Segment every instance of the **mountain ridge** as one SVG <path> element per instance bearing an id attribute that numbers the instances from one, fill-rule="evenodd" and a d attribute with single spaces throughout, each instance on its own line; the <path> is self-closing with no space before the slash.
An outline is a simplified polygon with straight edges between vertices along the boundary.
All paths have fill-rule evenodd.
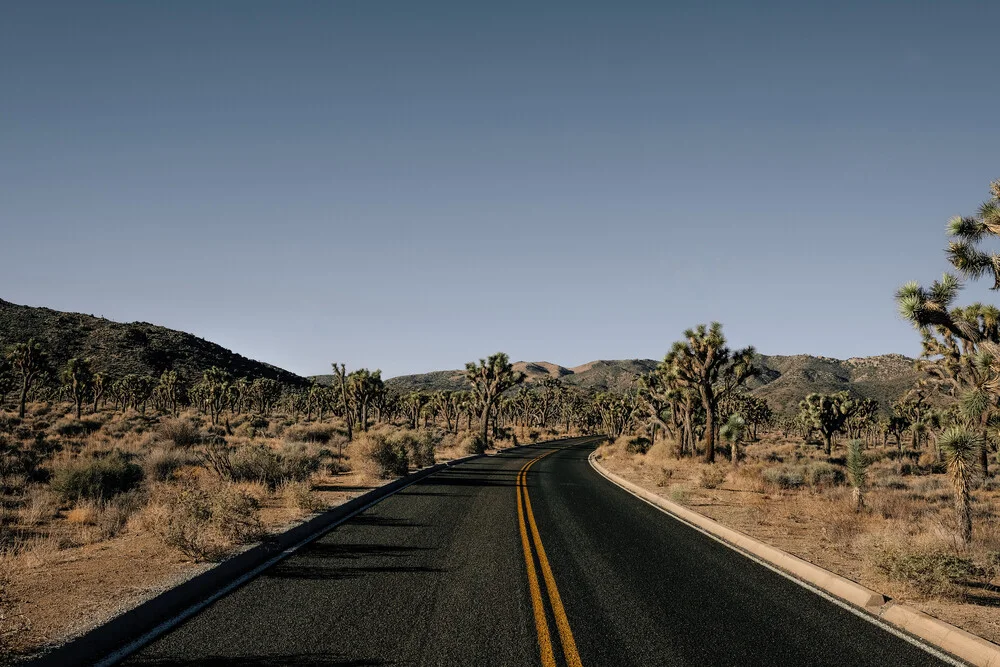
<path id="1" fill-rule="evenodd" d="M 166 370 L 175 370 L 185 381 L 195 381 L 208 367 L 217 366 L 236 376 L 272 378 L 288 386 L 304 386 L 309 383 L 306 378 L 276 366 L 248 358 L 193 334 L 145 322 L 122 323 L 83 313 L 59 311 L 44 307 L 20 305 L 0 299 L 0 350 L 33 337 L 45 346 L 56 372 L 72 357 L 90 357 L 95 371 L 118 377 L 131 373 L 157 376 Z"/>

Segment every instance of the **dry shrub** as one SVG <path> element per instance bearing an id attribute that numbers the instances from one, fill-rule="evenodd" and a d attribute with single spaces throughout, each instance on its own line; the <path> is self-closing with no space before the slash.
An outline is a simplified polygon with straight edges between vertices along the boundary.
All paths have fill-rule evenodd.
<path id="1" fill-rule="evenodd" d="M 158 488 L 157 501 L 144 518 L 145 527 L 155 533 L 166 545 L 176 548 L 186 555 L 196 560 L 213 560 L 221 558 L 236 545 L 254 541 L 264 533 L 259 513 L 260 503 L 249 494 L 229 484 L 212 487 L 185 485 L 162 485 Z"/>
<path id="2" fill-rule="evenodd" d="M 680 504 L 686 504 L 690 499 L 690 493 L 688 489 L 681 485 L 675 485 L 669 489 L 669 498 L 673 501 Z"/>
<path id="3" fill-rule="evenodd" d="M 645 454 L 650 450 L 652 443 L 648 438 L 640 436 L 628 437 L 625 444 L 625 452 L 632 454 Z"/>
<path id="4" fill-rule="evenodd" d="M 727 472 L 719 467 L 715 466 L 709 466 L 702 469 L 698 482 L 700 487 L 708 489 L 715 489 L 725 482 L 727 476 Z"/>
<path id="5" fill-rule="evenodd" d="M 292 442 L 303 442 L 328 445 L 338 431 L 332 424 L 295 424 L 283 430 L 282 435 L 285 440 Z"/>
<path id="6" fill-rule="evenodd" d="M 282 489 L 282 494 L 288 507 L 311 513 L 322 509 L 326 507 L 326 503 L 313 491 L 312 485 L 307 482 L 293 482 L 285 485 Z"/>
<path id="7" fill-rule="evenodd" d="M 664 487 L 668 485 L 673 475 L 673 470 L 668 468 L 662 468 L 660 478 L 656 485 L 659 487 Z"/>
<path id="8" fill-rule="evenodd" d="M 78 537 L 82 543 L 91 543 L 110 539 L 116 536 L 124 530 L 130 518 L 144 508 L 148 500 L 144 493 L 136 491 L 118 495 L 109 500 L 82 500 L 66 513 L 67 522 L 79 527 Z"/>
<path id="9" fill-rule="evenodd" d="M 144 457 L 142 465 L 147 479 L 156 482 L 167 481 L 173 479 L 178 470 L 195 463 L 198 459 L 186 450 L 160 447 L 153 449 Z"/>
<path id="10" fill-rule="evenodd" d="M 58 421 L 52 429 L 59 435 L 65 437 L 78 437 L 88 435 L 96 432 L 100 430 L 103 424 L 99 419 L 91 418 L 86 418 L 78 420 L 74 417 L 68 417 Z"/>
<path id="11" fill-rule="evenodd" d="M 164 440 L 171 442 L 178 447 L 191 447 L 202 442 L 204 436 L 196 424 L 190 420 L 185 418 L 169 418 L 161 421 L 157 429 L 158 436 Z"/>
<path id="12" fill-rule="evenodd" d="M 231 448 L 222 443 L 208 446 L 205 456 L 206 464 L 223 479 L 232 482 L 258 482 L 264 484 L 272 491 L 287 482 L 307 480 L 319 467 L 319 457 L 310 454 L 305 446 L 300 444 L 285 445 L 280 453 L 263 444 L 254 444 Z"/>
<path id="13" fill-rule="evenodd" d="M 116 495 L 130 491 L 138 487 L 143 480 L 144 472 L 140 466 L 131 462 L 125 454 L 117 450 L 108 455 L 100 457 L 77 458 L 61 464 L 54 471 L 51 486 L 64 500 L 73 501 L 84 499 L 108 499 Z"/>
<path id="14" fill-rule="evenodd" d="M 36 485 L 29 488 L 25 497 L 24 505 L 20 511 L 20 522 L 26 526 L 37 526 L 49 522 L 59 514 L 60 504 L 58 498 L 47 486 Z"/>
<path id="15" fill-rule="evenodd" d="M 80 503 L 65 513 L 66 521 L 71 524 L 84 525 L 92 525 L 96 524 L 99 511 L 97 503 L 89 500 Z"/>
<path id="16" fill-rule="evenodd" d="M 873 570 L 888 581 L 902 583 L 917 593 L 926 596 L 959 597 L 964 593 L 966 584 L 986 578 L 987 570 L 968 557 L 940 548 L 925 550 L 912 550 L 904 546 L 897 546 L 880 543 L 872 548 L 869 553 L 869 563 Z"/>

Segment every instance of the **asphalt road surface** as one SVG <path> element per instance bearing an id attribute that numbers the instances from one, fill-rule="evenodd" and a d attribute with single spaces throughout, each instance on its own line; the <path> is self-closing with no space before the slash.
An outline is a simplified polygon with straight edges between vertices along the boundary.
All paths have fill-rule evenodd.
<path id="1" fill-rule="evenodd" d="M 599 476 L 586 461 L 595 444 L 579 440 L 527 448 L 462 464 L 425 478 L 365 511 L 207 608 L 127 659 L 129 665 L 257 666 L 262 665 L 571 665 L 938 665 L 939 659 L 750 560 L 651 507 Z"/>

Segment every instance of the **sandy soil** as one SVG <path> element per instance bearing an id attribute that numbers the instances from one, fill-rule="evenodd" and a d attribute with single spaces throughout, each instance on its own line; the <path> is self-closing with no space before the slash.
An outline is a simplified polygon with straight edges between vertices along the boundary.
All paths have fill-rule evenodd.
<path id="1" fill-rule="evenodd" d="M 8 588 L 12 610 L 4 621 L 8 649 L 16 654 L 25 654 L 46 645 L 57 644 L 86 631 L 138 605 L 159 593 L 188 579 L 211 567 L 213 563 L 196 563 L 173 549 L 167 548 L 153 535 L 147 532 L 127 530 L 116 538 L 82 546 L 23 555 L 21 563 Z M 357 472 L 316 479 L 314 493 L 329 507 L 337 506 L 375 487 Z M 279 532 L 307 514 L 289 506 L 279 497 L 269 499 L 262 509 L 261 518 L 269 532 Z"/>

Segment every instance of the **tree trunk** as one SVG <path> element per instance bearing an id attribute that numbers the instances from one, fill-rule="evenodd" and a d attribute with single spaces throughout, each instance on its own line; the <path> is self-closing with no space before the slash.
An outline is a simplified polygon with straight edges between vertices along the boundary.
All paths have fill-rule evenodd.
<path id="1" fill-rule="evenodd" d="M 28 390 L 28 381 L 25 379 L 22 384 L 20 395 L 18 416 L 22 419 L 25 417 L 26 407 L 26 402 Z"/>
<path id="2" fill-rule="evenodd" d="M 706 417 L 705 430 L 703 438 L 704 452 L 704 461 L 707 463 L 714 463 L 715 457 L 715 419 L 711 389 L 702 387 L 701 392 L 703 405 L 706 412 Z"/>
<path id="3" fill-rule="evenodd" d="M 972 533 L 971 505 L 968 491 L 961 491 L 956 496 L 956 506 L 960 527 L 960 536 L 964 544 L 971 541 Z"/>
<path id="4" fill-rule="evenodd" d="M 824 442 L 825 452 L 827 456 L 831 456 L 832 452 L 832 440 L 833 434 L 824 432 L 823 434 Z"/>
<path id="5" fill-rule="evenodd" d="M 490 403 L 486 400 L 481 419 L 481 431 L 480 435 L 482 441 L 481 446 L 485 449 L 487 448 L 489 423 L 490 409 Z"/>

